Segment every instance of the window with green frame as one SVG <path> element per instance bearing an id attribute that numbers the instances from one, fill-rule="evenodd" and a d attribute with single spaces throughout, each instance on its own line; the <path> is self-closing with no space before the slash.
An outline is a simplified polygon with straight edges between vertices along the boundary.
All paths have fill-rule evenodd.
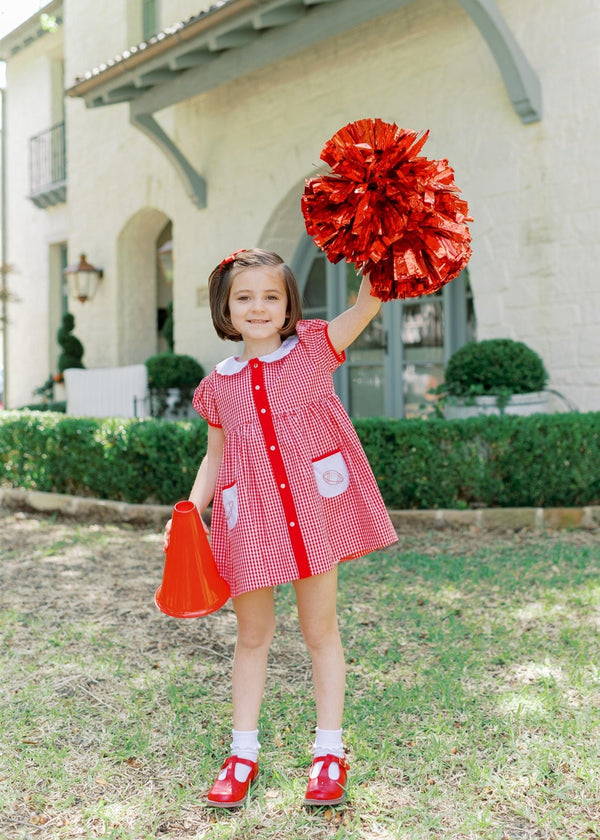
<path id="1" fill-rule="evenodd" d="M 142 0 L 142 26 L 143 40 L 145 41 L 159 32 L 159 0 Z"/>
<path id="2" fill-rule="evenodd" d="M 384 416 L 399 417 L 426 416 L 434 411 L 436 399 L 430 392 L 443 381 L 445 364 L 452 353 L 465 343 L 475 338 L 476 324 L 473 296 L 466 269 L 460 276 L 431 296 L 387 302 L 366 329 L 346 351 L 346 364 L 337 370 L 334 377 L 337 391 L 344 405 L 352 417 Z M 343 263 L 331 264 L 309 239 L 303 237 L 292 263 L 302 292 L 304 317 L 330 320 L 354 302 L 361 279 L 352 266 Z"/>

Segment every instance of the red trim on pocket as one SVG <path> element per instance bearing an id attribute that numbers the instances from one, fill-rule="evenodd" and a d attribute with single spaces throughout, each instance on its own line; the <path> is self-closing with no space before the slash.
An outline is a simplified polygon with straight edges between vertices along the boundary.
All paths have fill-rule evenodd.
<path id="1" fill-rule="evenodd" d="M 312 459 L 312 463 L 315 463 L 319 461 L 323 460 L 336 454 L 341 454 L 341 449 L 337 449 L 332 451 L 325 454 Z"/>

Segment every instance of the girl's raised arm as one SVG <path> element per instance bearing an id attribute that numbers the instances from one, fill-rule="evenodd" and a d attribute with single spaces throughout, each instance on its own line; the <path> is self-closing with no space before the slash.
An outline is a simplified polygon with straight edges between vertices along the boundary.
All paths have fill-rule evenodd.
<path id="1" fill-rule="evenodd" d="M 379 311 L 382 302 L 370 294 L 371 285 L 368 276 L 363 276 L 357 299 L 354 305 L 332 320 L 328 327 L 328 333 L 329 339 L 336 352 L 340 353 L 344 350 L 357 338 Z"/>

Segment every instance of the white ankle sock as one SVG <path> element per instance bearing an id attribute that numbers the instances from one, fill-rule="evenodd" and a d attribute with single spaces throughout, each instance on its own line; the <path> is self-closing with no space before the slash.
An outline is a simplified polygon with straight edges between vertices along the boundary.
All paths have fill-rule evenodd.
<path id="1" fill-rule="evenodd" d="M 260 747 L 261 746 L 258 740 L 258 730 L 241 731 L 236 729 L 232 730 L 231 754 L 237 757 L 246 759 L 255 762 L 257 761 Z M 235 770 L 235 776 L 238 781 L 245 782 L 250 774 L 251 768 L 244 764 L 236 763 Z"/>
<path id="2" fill-rule="evenodd" d="M 313 758 L 323 757 L 329 753 L 341 759 L 346 755 L 342 741 L 342 729 L 334 730 L 326 730 L 316 727 L 316 736 L 313 745 Z"/>
<path id="3" fill-rule="evenodd" d="M 342 759 L 345 757 L 345 750 L 342 741 L 342 729 L 336 730 L 324 730 L 317 727 L 315 741 L 313 745 L 313 759 L 324 758 L 328 753 Z M 340 777 L 340 769 L 338 763 L 330 763 L 328 770 L 329 779 L 336 780 Z M 316 760 L 312 767 L 309 776 L 313 779 L 319 775 L 323 766 L 323 761 Z"/>

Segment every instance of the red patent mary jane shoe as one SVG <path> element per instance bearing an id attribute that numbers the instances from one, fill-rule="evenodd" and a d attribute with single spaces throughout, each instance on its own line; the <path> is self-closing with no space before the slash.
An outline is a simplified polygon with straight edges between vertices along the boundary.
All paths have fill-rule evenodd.
<path id="1" fill-rule="evenodd" d="M 256 781 L 259 771 L 258 763 L 235 756 L 230 756 L 223 764 L 216 780 L 206 797 L 206 802 L 213 807 L 224 808 L 234 808 L 243 805 L 247 798 L 250 787 Z M 239 781 L 235 775 L 236 763 L 252 768 L 245 782 Z"/>
<path id="2" fill-rule="evenodd" d="M 344 758 L 340 758 L 331 754 L 315 758 L 309 776 L 309 780 L 303 804 L 314 806 L 335 805 L 344 801 L 346 794 L 347 771 L 349 767 Z M 322 761 L 322 766 L 317 770 L 317 765 Z"/>

